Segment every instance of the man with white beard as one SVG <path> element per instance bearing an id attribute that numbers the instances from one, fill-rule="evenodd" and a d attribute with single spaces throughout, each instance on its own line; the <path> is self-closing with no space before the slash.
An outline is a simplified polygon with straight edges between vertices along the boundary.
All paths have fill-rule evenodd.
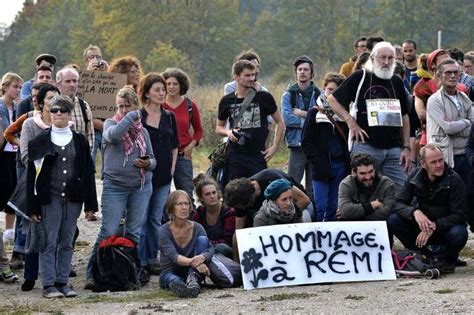
<path id="1" fill-rule="evenodd" d="M 351 138 L 354 142 L 350 149 L 352 153 L 365 153 L 371 155 L 375 160 L 377 170 L 391 179 L 396 185 L 397 190 L 401 189 L 406 178 L 406 174 L 411 171 L 412 163 L 409 142 L 409 134 L 410 128 L 407 110 L 407 100 L 403 81 L 397 76 L 393 76 L 395 65 L 395 48 L 388 42 L 379 42 L 374 46 L 364 70 L 357 71 L 347 78 L 342 84 L 328 99 L 329 104 L 336 114 L 348 124 Z M 349 109 L 351 102 L 355 102 L 356 95 L 359 95 L 354 108 Z"/>

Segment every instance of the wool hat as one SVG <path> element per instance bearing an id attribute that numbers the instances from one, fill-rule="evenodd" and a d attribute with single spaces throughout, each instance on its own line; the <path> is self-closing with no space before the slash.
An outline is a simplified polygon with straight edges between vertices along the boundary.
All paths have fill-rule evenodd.
<path id="1" fill-rule="evenodd" d="M 434 71 L 433 66 L 435 66 L 435 61 L 439 55 L 444 54 L 448 54 L 446 50 L 444 49 L 437 49 L 430 53 L 427 58 L 427 66 L 429 71 Z"/>
<path id="2" fill-rule="evenodd" d="M 272 181 L 269 186 L 265 189 L 264 194 L 264 195 L 266 199 L 275 200 L 284 192 L 291 189 L 292 185 L 288 180 L 284 179 L 278 179 L 273 181 Z"/>
<path id="3" fill-rule="evenodd" d="M 296 71 L 297 67 L 302 63 L 309 63 L 311 70 L 312 74 L 314 71 L 314 63 L 312 59 L 308 56 L 306 55 L 302 55 L 298 57 L 293 61 L 294 70 Z"/>

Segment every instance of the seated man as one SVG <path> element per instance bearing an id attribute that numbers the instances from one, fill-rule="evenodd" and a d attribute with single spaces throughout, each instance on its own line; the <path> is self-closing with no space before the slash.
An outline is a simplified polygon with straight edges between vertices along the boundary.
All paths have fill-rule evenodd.
<path id="1" fill-rule="evenodd" d="M 393 208 L 393 213 L 388 220 L 389 231 L 395 235 L 403 244 L 407 248 L 413 250 L 419 248 L 424 254 L 432 254 L 426 249 L 426 245 L 441 245 L 442 251 L 435 257 L 438 263 L 438 268 L 441 273 L 454 273 L 455 267 L 459 253 L 466 243 L 468 235 L 465 222 L 466 218 L 465 210 L 466 188 L 459 175 L 445 164 L 443 154 L 439 147 L 434 144 L 428 144 L 420 150 L 421 167 L 412 172 L 406 181 L 402 190 L 398 196 Z"/>
<path id="2" fill-rule="evenodd" d="M 264 192 L 266 188 L 270 185 L 272 181 L 279 179 L 287 179 L 293 185 L 291 189 L 293 202 L 296 206 L 298 212 L 303 212 L 303 221 L 307 222 L 311 220 L 310 215 L 302 210 L 310 208 L 309 213 L 313 210 L 310 199 L 301 184 L 296 182 L 292 177 L 281 171 L 276 169 L 265 169 L 249 178 L 240 178 L 231 181 L 226 185 L 224 199 L 226 204 L 230 207 L 236 209 L 236 229 L 253 227 L 253 219 L 256 213 L 261 207 L 265 199 Z"/>
<path id="3" fill-rule="evenodd" d="M 352 175 L 347 176 L 341 183 L 339 187 L 338 206 L 336 217 L 339 220 L 365 221 L 372 220 L 387 220 L 393 204 L 395 200 L 395 185 L 392 180 L 385 176 L 376 174 L 375 167 L 375 161 L 370 155 L 364 154 L 357 154 L 352 157 L 351 163 Z"/>

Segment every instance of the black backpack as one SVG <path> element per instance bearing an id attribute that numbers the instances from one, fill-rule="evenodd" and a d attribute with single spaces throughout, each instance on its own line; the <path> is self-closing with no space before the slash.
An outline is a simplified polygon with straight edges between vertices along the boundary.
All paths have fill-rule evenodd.
<path id="1" fill-rule="evenodd" d="M 135 290 L 141 288 L 138 272 L 138 253 L 134 242 L 124 237 L 114 235 L 101 241 L 97 249 L 96 259 L 93 264 L 93 268 L 94 292 L 117 291 L 122 291 Z"/>

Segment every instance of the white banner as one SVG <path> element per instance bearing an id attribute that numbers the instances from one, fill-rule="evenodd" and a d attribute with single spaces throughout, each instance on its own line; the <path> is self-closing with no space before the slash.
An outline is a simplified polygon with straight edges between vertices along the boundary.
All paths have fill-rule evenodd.
<path id="1" fill-rule="evenodd" d="M 366 99 L 367 112 L 368 126 L 372 127 L 375 126 L 383 126 L 402 127 L 402 118 L 400 101 L 397 99 Z"/>
<path id="2" fill-rule="evenodd" d="M 307 223 L 269 226 L 236 230 L 244 288 L 248 289 L 307 284 L 314 283 L 359 281 L 390 280 L 395 280 L 396 276 L 390 250 L 386 221 L 373 221 L 369 222 L 339 222 Z"/>

